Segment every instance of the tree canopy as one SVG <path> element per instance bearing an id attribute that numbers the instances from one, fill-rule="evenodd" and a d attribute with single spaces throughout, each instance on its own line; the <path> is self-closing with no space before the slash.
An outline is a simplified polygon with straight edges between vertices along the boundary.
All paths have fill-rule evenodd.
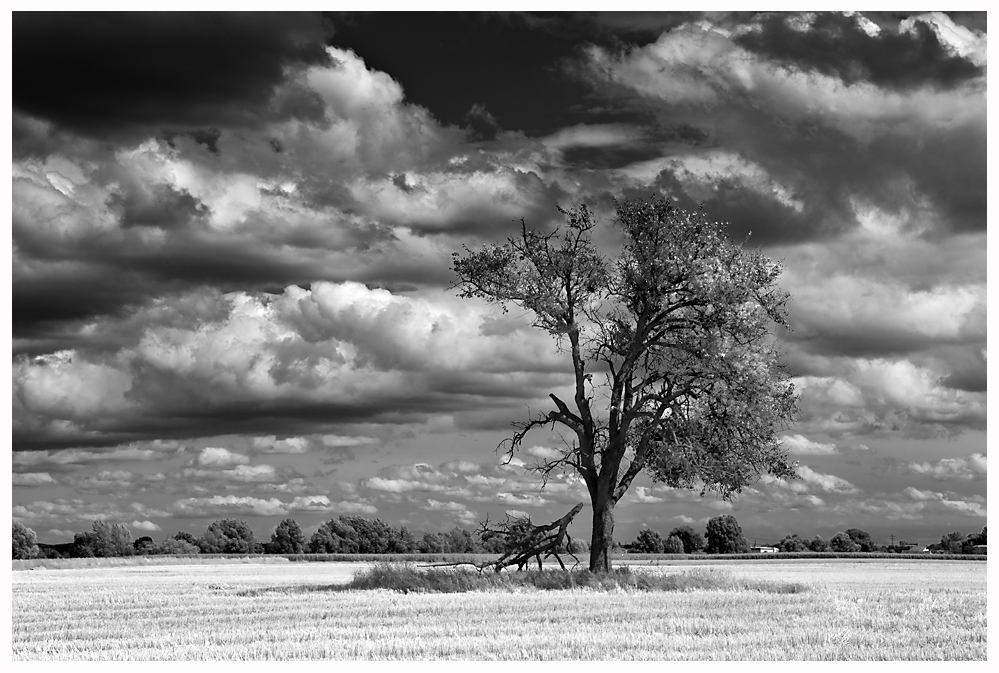
<path id="1" fill-rule="evenodd" d="M 709 520 L 706 527 L 706 536 L 707 542 L 706 551 L 713 554 L 724 553 L 743 553 L 749 551 L 749 544 L 743 535 L 741 527 L 735 517 L 731 515 L 720 515 Z"/>
<path id="2" fill-rule="evenodd" d="M 12 559 L 27 559 L 36 558 L 39 553 L 36 538 L 36 533 L 31 529 L 25 526 L 19 521 L 14 520 L 12 523 Z"/>
<path id="3" fill-rule="evenodd" d="M 233 518 L 225 518 L 214 522 L 208 526 L 205 534 L 198 541 L 198 545 L 202 553 L 223 553 L 246 554 L 253 553 L 255 540 L 253 532 L 245 521 Z"/>
<path id="4" fill-rule="evenodd" d="M 283 554 L 301 554 L 305 549 L 305 537 L 300 525 L 293 518 L 288 518 L 281 521 L 276 527 L 269 544 L 268 550 L 270 553 Z"/>
<path id="5" fill-rule="evenodd" d="M 616 203 L 615 233 L 622 241 L 619 255 L 606 260 L 593 242 L 594 218 L 585 205 L 564 211 L 565 223 L 549 233 L 521 227 L 521 236 L 454 255 L 455 284 L 463 297 L 477 297 L 506 306 L 511 303 L 529 311 L 535 327 L 549 333 L 572 362 L 573 388 L 569 401 L 551 393 L 552 410 L 516 425 L 512 437 L 502 445 L 511 457 L 531 429 L 549 425 L 572 433 L 560 456 L 535 465 L 543 481 L 555 470 L 576 472 L 586 484 L 593 510 L 590 570 L 608 570 L 613 530 L 613 509 L 641 471 L 669 486 L 714 491 L 727 499 L 764 474 L 787 479 L 795 474 L 777 434 L 791 422 L 797 406 L 793 387 L 781 365 L 770 328 L 786 324 L 787 294 L 776 286 L 782 267 L 757 251 L 728 240 L 721 225 L 710 221 L 703 212 L 687 212 L 661 197 Z"/>

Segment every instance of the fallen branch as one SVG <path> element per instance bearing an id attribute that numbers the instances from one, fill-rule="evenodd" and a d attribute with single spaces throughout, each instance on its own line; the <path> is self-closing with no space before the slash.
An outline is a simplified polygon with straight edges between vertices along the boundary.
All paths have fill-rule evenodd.
<path id="1" fill-rule="evenodd" d="M 488 519 L 480 526 L 479 537 L 501 535 L 506 538 L 506 548 L 500 558 L 494 561 L 479 564 L 472 562 L 460 562 L 429 564 L 421 567 L 444 567 L 470 565 L 476 568 L 480 573 L 487 569 L 499 572 L 508 567 L 517 566 L 518 571 L 523 570 L 533 557 L 542 569 L 542 558 L 554 557 L 562 569 L 567 569 L 559 555 L 559 550 L 563 549 L 579 564 L 579 559 L 570 551 L 571 539 L 567 531 L 568 526 L 583 507 L 582 501 L 561 518 L 547 525 L 537 526 L 530 524 L 529 520 L 508 520 L 496 528 L 490 528 Z"/>

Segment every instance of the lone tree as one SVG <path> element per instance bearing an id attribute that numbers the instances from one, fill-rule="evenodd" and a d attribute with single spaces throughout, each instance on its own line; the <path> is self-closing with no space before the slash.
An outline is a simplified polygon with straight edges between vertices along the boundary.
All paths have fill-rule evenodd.
<path id="1" fill-rule="evenodd" d="M 615 507 L 641 471 L 669 486 L 718 491 L 726 500 L 765 473 L 783 479 L 794 475 L 778 436 L 795 414 L 796 399 L 771 334 L 771 325 L 786 325 L 786 294 L 775 284 L 782 267 L 759 252 L 731 242 L 702 212 L 686 212 L 660 196 L 650 200 L 618 202 L 615 224 L 623 243 L 617 258 L 606 260 L 593 243 L 594 220 L 586 206 L 563 211 L 566 223 L 549 233 L 528 229 L 523 220 L 520 237 L 454 255 L 455 286 L 463 297 L 479 297 L 504 307 L 510 302 L 532 313 L 534 327 L 547 331 L 570 358 L 575 383 L 570 401 L 550 394 L 554 409 L 514 426 L 514 434 L 500 446 L 511 458 L 531 429 L 549 425 L 570 431 L 561 456 L 534 465 L 544 484 L 553 471 L 578 472 L 589 492 L 593 515 L 589 570 L 609 571 Z"/>

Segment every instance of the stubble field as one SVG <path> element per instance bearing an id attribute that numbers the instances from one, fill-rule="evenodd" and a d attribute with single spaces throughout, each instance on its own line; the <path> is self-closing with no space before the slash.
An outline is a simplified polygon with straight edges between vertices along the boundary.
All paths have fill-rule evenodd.
<path id="1" fill-rule="evenodd" d="M 986 564 L 978 561 L 799 561 L 719 562 L 636 567 L 634 572 L 677 573 L 699 568 L 718 569 L 743 578 L 805 582 L 810 588 L 803 593 L 781 594 L 741 590 L 702 590 L 670 593 L 570 591 L 483 592 L 462 594 L 404 594 L 387 591 L 336 591 L 366 564 L 332 563 L 210 564 L 26 570 L 12 572 L 12 654 L 14 660 L 78 659 L 101 660 L 307 660 L 311 659 L 718 660 L 986 660 Z"/>

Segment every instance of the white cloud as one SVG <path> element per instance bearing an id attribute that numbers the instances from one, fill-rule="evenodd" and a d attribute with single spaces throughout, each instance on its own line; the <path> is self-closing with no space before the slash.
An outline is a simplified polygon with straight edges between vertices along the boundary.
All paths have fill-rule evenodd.
<path id="1" fill-rule="evenodd" d="M 631 499 L 635 502 L 643 504 L 651 504 L 664 502 L 664 499 L 652 495 L 650 488 L 642 486 L 635 486 L 631 491 Z"/>
<path id="2" fill-rule="evenodd" d="M 12 474 L 12 486 L 25 486 L 29 487 L 34 486 L 50 485 L 58 483 L 46 472 L 18 473 L 16 472 Z"/>
<path id="3" fill-rule="evenodd" d="M 195 517 L 229 515 L 266 516 L 284 515 L 288 513 L 288 505 L 277 498 L 264 499 L 247 496 L 237 496 L 233 495 L 223 496 L 216 495 L 211 497 L 198 497 L 179 500 L 169 507 L 176 516 Z"/>
<path id="4" fill-rule="evenodd" d="M 160 526 L 150 521 L 146 520 L 142 521 L 134 520 L 129 524 L 132 528 L 143 531 L 148 531 L 153 532 L 162 530 Z"/>
<path id="5" fill-rule="evenodd" d="M 852 494 L 860 492 L 855 486 L 848 481 L 834 475 L 826 474 L 817 472 L 806 466 L 800 466 L 796 469 L 798 474 L 807 485 L 820 487 L 823 491 L 847 494 Z"/>
<path id="6" fill-rule="evenodd" d="M 802 435 L 798 434 L 783 436 L 782 442 L 792 455 L 834 455 L 838 452 L 835 444 L 829 443 L 821 443 L 810 440 Z"/>
<path id="7" fill-rule="evenodd" d="M 980 453 L 973 453 L 966 457 L 952 458 L 943 458 L 935 462 L 909 463 L 904 468 L 913 473 L 928 476 L 935 480 L 960 480 L 967 481 L 987 478 L 987 455 Z"/>
<path id="8" fill-rule="evenodd" d="M 199 453 L 195 460 L 198 465 L 216 467 L 227 467 L 235 465 L 244 465 L 249 463 L 249 458 L 244 455 L 234 452 L 222 447 L 205 447 Z"/>
<path id="9" fill-rule="evenodd" d="M 523 451 L 528 455 L 546 461 L 556 460 L 563 457 L 563 452 L 552 448 L 541 446 L 533 446 Z"/>

